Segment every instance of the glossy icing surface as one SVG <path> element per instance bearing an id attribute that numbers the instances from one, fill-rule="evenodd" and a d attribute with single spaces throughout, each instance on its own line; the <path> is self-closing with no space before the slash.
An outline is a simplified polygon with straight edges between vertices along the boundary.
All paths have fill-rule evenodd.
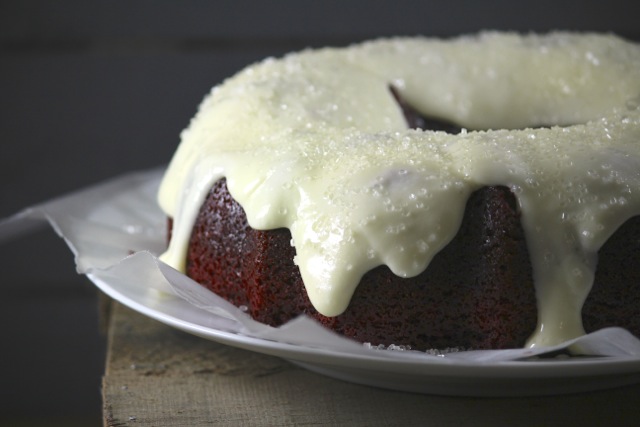
<path id="1" fill-rule="evenodd" d="M 363 273 L 383 263 L 400 276 L 413 276 L 424 270 L 433 256 L 450 241 L 457 232 L 469 193 L 485 185 L 507 185 L 518 199 L 534 271 L 540 321 L 528 345 L 551 345 L 583 333 L 579 311 L 590 289 L 597 262 L 597 250 L 625 220 L 640 213 L 640 47 L 611 36 L 556 33 L 542 36 L 487 33 L 444 41 L 419 37 L 378 40 L 346 48 L 310 50 L 254 64 L 213 89 L 182 136 L 182 141 L 162 183 L 158 202 L 175 223 L 171 245 L 161 259 L 178 269 L 184 268 L 186 247 L 195 217 L 212 183 L 224 176 L 232 196 L 245 208 L 250 225 L 256 229 L 290 228 L 297 254 L 296 259 L 312 303 L 320 313 L 331 317 L 344 311 Z M 457 135 L 408 129 L 388 86 L 393 85 L 412 106 L 426 115 L 443 118 L 469 129 L 486 129 Z"/>

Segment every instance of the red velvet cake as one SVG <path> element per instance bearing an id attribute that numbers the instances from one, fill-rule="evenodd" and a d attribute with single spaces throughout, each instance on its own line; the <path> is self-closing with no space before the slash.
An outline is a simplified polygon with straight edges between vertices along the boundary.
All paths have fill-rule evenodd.
<path id="1" fill-rule="evenodd" d="M 342 335 L 375 345 L 401 345 L 423 350 L 437 348 L 492 349 L 550 345 L 608 326 L 621 326 L 640 336 L 640 272 L 632 266 L 640 253 L 640 178 L 636 175 L 640 167 L 640 48 L 612 36 L 558 33 L 542 36 L 487 33 L 479 36 L 443 41 L 417 38 L 374 41 L 343 49 L 320 49 L 256 64 L 213 90 L 190 126 L 161 186 L 160 204 L 173 221 L 170 247 L 162 259 L 262 322 L 276 327 L 304 313 Z"/>
<path id="2" fill-rule="evenodd" d="M 200 211 L 189 244 L 187 275 L 237 306 L 245 306 L 254 319 L 276 327 L 303 313 L 313 317 L 332 330 L 362 342 L 387 345 L 404 345 L 417 349 L 448 348 L 453 346 L 479 348 L 510 348 L 523 346 L 536 324 L 536 306 L 530 263 L 513 196 L 505 187 L 489 187 L 474 193 L 469 200 L 461 229 L 454 240 L 434 258 L 427 270 L 413 278 L 399 278 L 383 265 L 365 274 L 352 299 L 348 310 L 336 317 L 326 317 L 317 312 L 309 300 L 298 269 L 292 261 L 296 250 L 290 245 L 291 235 L 287 229 L 261 231 L 252 229 L 247 223 L 243 208 L 231 198 L 223 179 L 214 186 Z"/>

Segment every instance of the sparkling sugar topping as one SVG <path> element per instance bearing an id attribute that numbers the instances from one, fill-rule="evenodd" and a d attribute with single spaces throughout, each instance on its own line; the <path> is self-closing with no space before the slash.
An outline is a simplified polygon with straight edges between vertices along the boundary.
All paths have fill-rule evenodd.
<path id="1" fill-rule="evenodd" d="M 378 40 L 346 48 L 310 50 L 255 64 L 213 89 L 182 136 L 182 141 L 162 183 L 159 195 L 160 206 L 174 219 L 173 239 L 162 259 L 180 270 L 184 268 L 186 249 L 193 223 L 208 191 L 216 180 L 226 176 L 230 193 L 245 209 L 250 225 L 257 229 L 290 228 L 297 254 L 296 259 L 312 303 L 323 315 L 334 316 L 345 310 L 363 273 L 384 263 L 399 277 L 417 276 L 458 231 L 469 193 L 484 186 L 506 185 L 516 194 L 532 259 L 539 309 L 539 324 L 528 345 L 552 345 L 584 333 L 579 312 L 592 284 L 598 249 L 624 221 L 640 212 L 640 47 L 611 36 L 556 33 L 544 36 L 489 33 L 445 41 L 417 38 Z M 409 104 L 426 115 L 442 118 L 468 129 L 485 129 L 456 135 L 407 129 L 404 118 L 389 89 L 391 84 Z M 551 128 L 530 129 L 543 124 Z"/>

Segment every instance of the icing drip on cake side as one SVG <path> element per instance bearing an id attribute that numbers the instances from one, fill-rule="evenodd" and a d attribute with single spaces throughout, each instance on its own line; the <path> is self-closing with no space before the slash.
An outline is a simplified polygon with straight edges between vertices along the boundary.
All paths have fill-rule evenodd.
<path id="1" fill-rule="evenodd" d="M 175 223 L 170 247 L 161 259 L 181 270 L 193 222 L 208 190 L 216 180 L 226 176 L 230 193 L 245 209 L 250 225 L 257 229 L 290 228 L 296 249 L 296 261 L 313 305 L 324 315 L 334 316 L 344 311 L 363 273 L 384 263 L 396 274 L 406 277 L 418 275 L 457 232 L 469 193 L 484 186 L 507 185 L 517 197 L 534 270 L 540 322 L 528 346 L 552 345 L 583 333 L 579 311 L 591 287 L 598 249 L 625 220 L 640 213 L 640 113 L 637 100 L 640 95 L 640 47 L 609 36 L 561 34 L 534 36 L 488 33 L 445 41 L 418 38 L 379 40 L 343 49 L 310 50 L 253 65 L 212 90 L 190 124 L 161 185 L 158 202 Z M 470 129 L 488 129 L 452 135 L 441 132 L 409 130 L 388 86 L 393 85 L 403 98 L 425 115 L 440 117 Z M 543 123 L 551 128 L 530 129 Z"/>

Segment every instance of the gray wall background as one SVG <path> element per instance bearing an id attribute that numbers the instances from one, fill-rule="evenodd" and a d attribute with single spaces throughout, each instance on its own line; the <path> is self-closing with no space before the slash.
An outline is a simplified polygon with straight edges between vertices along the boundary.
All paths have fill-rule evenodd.
<path id="1" fill-rule="evenodd" d="M 448 36 L 488 29 L 543 32 L 556 29 L 611 32 L 640 41 L 637 1 L 475 1 L 364 1 L 149 1 L 40 1 L 30 0 L 0 2 L 0 219 L 27 206 L 126 172 L 166 164 L 175 148 L 179 134 L 210 87 L 251 62 L 308 46 L 343 45 L 374 37 L 404 35 Z M 75 274 L 71 254 L 52 231 L 44 231 L 0 246 L 0 425 L 20 421 L 33 426 L 46 419 L 46 425 L 100 425 L 100 379 L 104 362 L 104 338 L 98 331 L 97 292 L 87 280 Z"/>

